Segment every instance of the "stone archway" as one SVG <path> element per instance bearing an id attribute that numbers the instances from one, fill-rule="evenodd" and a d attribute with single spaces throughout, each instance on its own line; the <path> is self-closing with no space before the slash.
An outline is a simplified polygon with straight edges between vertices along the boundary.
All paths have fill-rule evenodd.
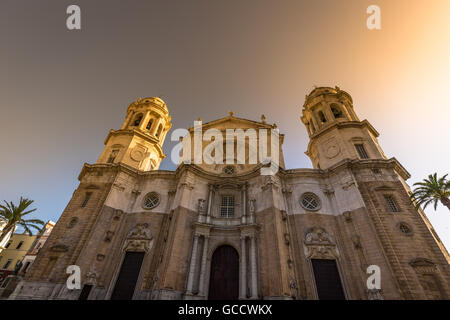
<path id="1" fill-rule="evenodd" d="M 208 300 L 237 300 L 239 296 L 239 254 L 232 246 L 226 245 L 222 245 L 215 250 L 212 256 Z"/>

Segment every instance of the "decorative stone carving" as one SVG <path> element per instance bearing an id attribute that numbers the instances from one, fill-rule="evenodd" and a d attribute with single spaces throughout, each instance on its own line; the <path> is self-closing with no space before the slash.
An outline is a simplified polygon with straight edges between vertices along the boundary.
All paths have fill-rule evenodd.
<path id="1" fill-rule="evenodd" d="M 384 300 L 381 289 L 368 289 L 367 292 L 368 296 L 368 300 Z"/>
<path id="2" fill-rule="evenodd" d="M 351 186 L 355 185 L 355 182 L 352 177 L 348 176 L 341 178 L 341 185 L 342 189 L 346 190 L 350 188 Z"/>
<path id="3" fill-rule="evenodd" d="M 150 229 L 148 223 L 138 223 L 128 234 L 124 245 L 123 250 L 128 251 L 141 251 L 148 252 L 151 248 L 153 244 L 153 237 Z"/>
<path id="4" fill-rule="evenodd" d="M 296 280 L 291 279 L 289 285 L 290 288 L 293 289 L 297 289 L 297 285 L 295 281 Z"/>
<path id="5" fill-rule="evenodd" d="M 114 214 L 113 219 L 117 221 L 118 220 L 120 219 L 124 212 L 122 210 L 116 209 L 114 212 Z"/>
<path id="6" fill-rule="evenodd" d="M 291 269 L 293 265 L 293 261 L 289 258 L 287 261 L 288 267 Z"/>
<path id="7" fill-rule="evenodd" d="M 249 209 L 250 215 L 254 214 L 255 210 L 255 205 L 254 205 L 256 200 L 252 199 L 249 199 Z"/>
<path id="8" fill-rule="evenodd" d="M 49 249 L 52 251 L 55 252 L 66 252 L 68 251 L 68 247 L 66 245 L 62 244 L 57 244 L 53 246 Z"/>
<path id="9" fill-rule="evenodd" d="M 314 227 L 314 228 L 309 229 L 307 234 L 306 235 L 305 240 L 305 244 L 325 244 L 329 245 L 334 243 L 333 242 L 327 232 L 322 228 L 318 227 Z"/>
<path id="10" fill-rule="evenodd" d="M 149 227 L 148 223 L 139 223 L 128 233 L 127 238 L 130 239 L 152 239 L 152 237 L 151 230 L 147 227 Z"/>
<path id="11" fill-rule="evenodd" d="M 126 189 L 125 188 L 122 184 L 118 183 L 113 183 L 113 187 L 114 187 L 120 191 L 122 192 Z"/>
<path id="12" fill-rule="evenodd" d="M 200 214 L 204 213 L 206 208 L 205 207 L 206 200 L 202 199 L 198 199 L 198 211 Z"/>
<path id="13" fill-rule="evenodd" d="M 182 182 L 184 183 L 180 183 L 180 187 L 183 187 L 188 189 L 189 190 L 190 190 L 194 189 L 194 184 L 193 184 L 189 182 Z"/>
<path id="14" fill-rule="evenodd" d="M 292 186 L 285 186 L 282 190 L 283 193 L 288 195 L 292 193 L 293 189 Z"/>
<path id="15" fill-rule="evenodd" d="M 290 235 L 288 233 L 284 233 L 284 241 L 287 246 L 291 245 L 290 244 Z"/>
<path id="16" fill-rule="evenodd" d="M 107 231 L 104 239 L 105 242 L 111 242 L 112 238 L 114 234 L 114 232 L 112 231 Z"/>
<path id="17" fill-rule="evenodd" d="M 92 271 L 89 271 L 86 275 L 85 283 L 89 285 L 91 285 L 95 286 L 97 284 L 97 280 L 98 276 L 96 272 Z"/>
<path id="18" fill-rule="evenodd" d="M 321 187 L 322 192 L 326 195 L 329 196 L 335 193 L 334 189 L 330 186 L 328 185 L 326 185 Z"/>
<path id="19" fill-rule="evenodd" d="M 331 159 L 335 157 L 340 153 L 340 149 L 338 145 L 336 144 L 333 144 L 326 146 L 326 157 L 330 159 Z"/>
<path id="20" fill-rule="evenodd" d="M 346 222 L 351 222 L 352 220 L 351 212 L 349 211 L 345 211 L 343 214 L 344 217 Z"/>
<path id="21" fill-rule="evenodd" d="M 417 258 L 410 261 L 409 264 L 414 268 L 417 273 L 424 274 L 433 274 L 437 272 L 437 268 L 435 263 L 428 259 L 422 258 Z"/>
<path id="22" fill-rule="evenodd" d="M 138 146 L 137 146 L 131 150 L 130 154 L 130 158 L 133 160 L 138 162 L 144 159 L 146 152 L 145 148 Z"/>
<path id="23" fill-rule="evenodd" d="M 136 196 L 139 196 L 141 193 L 142 192 L 136 189 L 135 189 L 131 191 L 132 194 Z"/>
<path id="24" fill-rule="evenodd" d="M 360 240 L 360 237 L 358 235 L 354 235 L 350 237 L 352 238 L 351 239 L 355 249 L 360 249 L 362 248 Z"/>
<path id="25" fill-rule="evenodd" d="M 323 259 L 334 259 L 338 258 L 339 254 L 336 246 L 330 235 L 322 228 L 318 227 L 314 227 L 309 229 L 305 236 L 304 247 L 306 257 L 310 259 L 314 258 Z"/>
<path id="26" fill-rule="evenodd" d="M 280 187 L 280 182 L 272 175 L 268 175 L 270 176 L 266 176 L 265 182 L 261 187 L 262 190 L 265 190 L 270 187 L 277 189 L 281 188 Z"/>

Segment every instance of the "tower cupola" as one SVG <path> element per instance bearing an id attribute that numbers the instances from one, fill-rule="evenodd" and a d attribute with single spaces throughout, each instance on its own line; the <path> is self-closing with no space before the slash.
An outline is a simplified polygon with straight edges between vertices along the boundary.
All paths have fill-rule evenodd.
<path id="1" fill-rule="evenodd" d="M 140 98 L 130 104 L 127 110 L 127 115 L 120 130 L 111 130 L 105 141 L 105 148 L 98 160 L 98 163 L 122 163 L 143 171 L 154 170 L 158 169 L 161 162 L 166 156 L 163 152 L 162 148 L 166 135 L 172 126 L 171 119 L 166 103 L 160 97 L 149 97 L 144 99 Z"/>
<path id="2" fill-rule="evenodd" d="M 353 100 L 349 94 L 338 87 L 316 87 L 306 96 L 302 111 L 302 115 L 301 120 L 306 127 L 310 140 L 306 153 L 310 158 L 313 164 L 314 168 L 325 169 L 330 167 L 345 159 L 384 159 L 386 158 L 382 150 L 377 141 L 378 133 L 367 120 L 360 121 L 353 107 Z"/>

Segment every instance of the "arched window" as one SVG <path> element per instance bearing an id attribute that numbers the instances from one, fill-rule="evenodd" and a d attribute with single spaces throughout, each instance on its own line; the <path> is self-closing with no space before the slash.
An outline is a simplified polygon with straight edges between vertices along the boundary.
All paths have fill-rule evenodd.
<path id="1" fill-rule="evenodd" d="M 157 137 L 159 138 L 162 131 L 162 124 L 160 124 L 157 131 L 156 136 Z"/>
<path id="2" fill-rule="evenodd" d="M 138 114 L 135 118 L 133 125 L 134 126 L 139 126 L 143 116 L 142 114 Z"/>
<path id="3" fill-rule="evenodd" d="M 113 149 L 107 161 L 107 163 L 114 163 L 115 160 L 119 152 L 119 150 L 118 149 L 114 149 L 114 151 Z"/>
<path id="4" fill-rule="evenodd" d="M 343 116 L 342 112 L 339 107 L 339 106 L 335 105 L 337 104 L 332 104 L 330 107 L 334 117 L 337 119 L 338 118 L 343 118 Z"/>
<path id="5" fill-rule="evenodd" d="M 235 201 L 234 196 L 230 195 L 226 195 L 228 196 L 222 196 L 222 200 L 220 210 L 220 217 L 225 218 L 230 218 L 234 217 Z"/>
<path id="6" fill-rule="evenodd" d="M 146 127 L 147 130 L 150 130 L 152 126 L 153 122 L 153 119 L 150 119 Z"/>
<path id="7" fill-rule="evenodd" d="M 320 121 L 323 123 L 327 122 L 327 120 L 323 112 L 321 111 L 319 111 L 318 116 L 319 114 Z"/>

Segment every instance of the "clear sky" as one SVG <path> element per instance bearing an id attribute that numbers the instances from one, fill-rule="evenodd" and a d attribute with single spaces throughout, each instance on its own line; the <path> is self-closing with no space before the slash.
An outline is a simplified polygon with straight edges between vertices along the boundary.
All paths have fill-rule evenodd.
<path id="1" fill-rule="evenodd" d="M 36 216 L 57 221 L 78 183 L 77 178 L 84 162 L 94 163 L 102 150 L 105 137 L 111 128 L 118 129 L 123 121 L 128 104 L 138 97 L 161 96 L 168 105 L 175 128 L 188 128 L 200 116 L 205 122 L 225 116 L 231 109 L 236 116 L 257 120 L 265 113 L 268 122 L 275 122 L 285 136 L 284 151 L 287 168 L 312 167 L 304 152 L 308 141 L 306 130 L 299 119 L 305 95 L 316 86 L 339 86 L 351 94 L 360 119 L 368 119 L 380 133 L 380 143 L 388 157 L 396 157 L 411 174 L 410 185 L 435 172 L 441 175 L 449 172 L 450 66 L 450 0 L 343 0 L 339 1 L 261 0 L 100 1 L 70 0 L 39 1 L 1 0 L 0 8 L 0 199 L 17 201 L 21 195 L 35 200 Z M 426 212 L 446 246 L 450 248 L 450 212 L 440 204 L 436 212 L 429 207 Z M 81 6 L 82 31 L 69 31 L 66 27 L 66 9 L 71 3 Z M 381 30 L 368 30 L 366 8 L 373 3 L 381 7 Z M 175 169 L 168 157 L 160 168 Z M 173 144 L 166 138 L 165 151 L 169 154 Z"/>

